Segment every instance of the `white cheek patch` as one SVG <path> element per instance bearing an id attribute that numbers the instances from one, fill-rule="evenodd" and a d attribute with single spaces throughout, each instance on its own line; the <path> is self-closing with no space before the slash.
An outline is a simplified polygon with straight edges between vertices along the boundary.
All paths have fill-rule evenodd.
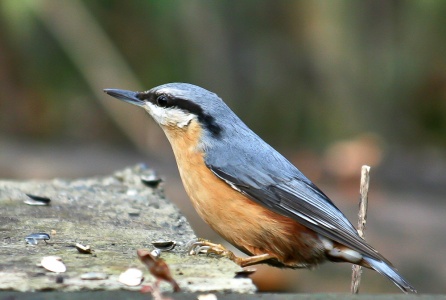
<path id="1" fill-rule="evenodd" d="M 160 107 L 149 102 L 146 102 L 146 105 L 144 107 L 147 112 L 153 117 L 155 121 L 161 125 L 166 126 L 175 126 L 181 128 L 186 126 L 196 117 L 194 114 L 188 113 L 180 109 L 174 107 L 166 108 Z"/>

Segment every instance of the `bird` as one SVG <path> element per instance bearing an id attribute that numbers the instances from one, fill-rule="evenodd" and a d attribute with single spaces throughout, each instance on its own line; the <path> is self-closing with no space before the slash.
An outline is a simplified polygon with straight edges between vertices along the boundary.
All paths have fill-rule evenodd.
<path id="1" fill-rule="evenodd" d="M 249 257 L 238 257 L 222 246 L 203 240 L 199 241 L 198 245 L 210 248 L 211 252 L 227 256 L 242 267 L 262 263 L 283 268 L 312 268 L 325 261 L 346 262 L 359 265 L 376 271 L 389 279 L 405 293 L 416 293 L 416 289 L 400 275 L 394 266 L 363 239 L 358 234 L 356 229 L 328 197 L 294 165 L 250 129 L 225 103 L 218 95 L 201 87 L 187 83 L 167 83 L 142 92 L 117 89 L 104 89 L 105 94 L 143 108 L 161 127 L 172 147 L 184 188 L 199 216 L 217 233 Z"/>

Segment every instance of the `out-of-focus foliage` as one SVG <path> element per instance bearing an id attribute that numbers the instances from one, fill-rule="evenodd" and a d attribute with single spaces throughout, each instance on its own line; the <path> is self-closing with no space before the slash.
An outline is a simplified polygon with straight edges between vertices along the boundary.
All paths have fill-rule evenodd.
<path id="1" fill-rule="evenodd" d="M 446 146 L 446 40 L 445 29 L 446 1 L 397 1 L 377 0 L 355 1 L 133 1 L 78 1 L 122 54 L 128 64 L 146 88 L 172 81 L 192 82 L 216 92 L 257 132 L 277 145 L 318 149 L 336 140 L 365 132 L 374 132 L 389 142 L 399 144 Z M 59 1 L 28 1 L 2 0 L 0 6 L 0 124 L 4 136 L 16 135 L 33 138 L 90 140 L 95 139 L 122 140 L 96 101 L 92 89 L 100 90 L 105 87 L 127 88 L 114 81 L 108 86 L 92 86 L 61 41 L 31 6 L 49 9 Z M 77 45 L 91 47 L 99 58 L 106 51 L 88 40 L 78 39 Z M 53 27 L 70 20 L 58 18 L 55 13 Z M 77 11 L 70 11 L 71 16 L 75 19 Z"/>
<path id="2" fill-rule="evenodd" d="M 4 174 L 26 174 L 21 177 L 61 176 L 63 169 L 75 168 L 79 174 L 85 174 L 85 165 L 89 165 L 90 174 L 98 174 L 98 168 L 118 156 L 100 160 L 118 144 L 135 146 L 152 154 L 165 154 L 168 146 L 165 137 L 143 112 L 103 94 L 102 88 L 147 89 L 163 83 L 178 81 L 196 84 L 218 93 L 253 130 L 287 155 L 310 178 L 316 182 L 326 174 L 337 179 L 339 190 L 353 188 L 354 198 L 342 196 L 335 200 L 356 198 L 360 165 L 366 163 L 374 167 L 385 161 L 386 170 L 374 177 L 395 189 L 402 182 L 401 195 L 380 194 L 379 185 L 374 184 L 375 198 L 370 219 L 375 215 L 375 232 L 380 232 L 377 247 L 396 264 L 421 292 L 444 292 L 442 258 L 442 223 L 444 193 L 439 198 L 429 195 L 436 189 L 444 192 L 446 159 L 446 19 L 446 1 L 442 0 L 306 0 L 296 1 L 274 0 L 263 1 L 171 0 L 0 0 L 0 157 L 13 163 L 0 166 Z M 341 291 L 339 276 L 321 270 L 303 281 L 271 275 L 273 271 L 266 270 L 269 287 L 280 288 L 288 281 L 298 291 L 310 291 L 321 274 L 328 290 Z M 80 145 L 68 154 L 64 146 L 57 152 L 46 150 L 35 151 L 35 140 L 66 145 L 68 141 Z M 103 144 L 116 143 L 113 147 L 100 147 L 93 159 L 84 161 L 87 155 L 69 155 L 98 141 Z M 19 150 L 29 146 L 35 156 L 27 160 Z M 395 154 L 386 160 L 386 145 L 397 145 Z M 422 186 L 428 193 L 410 193 L 406 187 Z M 20 140 L 9 149 L 18 155 L 5 155 L 9 140 Z M 425 150 L 426 155 L 417 155 L 414 150 Z M 392 219 L 389 223 L 379 222 L 380 218 Z M 116 123 L 126 135 L 118 133 Z"/>

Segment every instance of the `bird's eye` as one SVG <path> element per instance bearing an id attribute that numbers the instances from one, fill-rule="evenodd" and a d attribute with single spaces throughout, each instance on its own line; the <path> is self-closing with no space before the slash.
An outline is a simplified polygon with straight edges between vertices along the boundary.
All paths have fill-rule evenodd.
<path id="1" fill-rule="evenodd" d="M 168 97 L 164 95 L 159 95 L 161 96 L 158 96 L 156 100 L 156 104 L 161 107 L 166 107 L 168 104 Z"/>

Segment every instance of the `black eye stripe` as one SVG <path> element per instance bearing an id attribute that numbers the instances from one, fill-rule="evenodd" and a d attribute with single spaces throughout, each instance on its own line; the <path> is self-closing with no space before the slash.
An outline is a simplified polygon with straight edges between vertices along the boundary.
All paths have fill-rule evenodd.
<path id="1" fill-rule="evenodd" d="M 215 121 L 214 117 L 208 114 L 206 114 L 200 106 L 192 101 L 185 99 L 172 97 L 171 95 L 165 94 L 157 94 L 145 92 L 137 93 L 136 97 L 141 100 L 145 100 L 157 106 L 167 108 L 171 107 L 175 107 L 185 111 L 193 114 L 197 116 L 198 120 L 215 136 L 219 136 L 223 128 L 217 123 Z"/>
<path id="2" fill-rule="evenodd" d="M 136 98 L 140 100 L 144 100 L 158 106 L 163 107 L 169 107 L 176 106 L 175 101 L 176 103 L 175 98 L 173 98 L 166 94 L 155 94 L 147 92 L 140 92 L 136 94 Z"/>
<path id="3" fill-rule="evenodd" d="M 148 93 L 144 92 L 137 92 L 135 96 L 137 98 L 140 100 L 147 100 L 152 96 Z"/>

